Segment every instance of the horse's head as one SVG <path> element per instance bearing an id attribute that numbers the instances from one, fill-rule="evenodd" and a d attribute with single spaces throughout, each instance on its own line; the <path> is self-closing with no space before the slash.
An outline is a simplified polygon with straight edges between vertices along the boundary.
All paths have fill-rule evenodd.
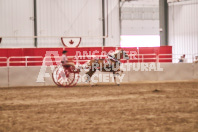
<path id="1" fill-rule="evenodd" d="M 116 53 L 115 54 L 115 58 L 119 60 L 123 58 L 123 59 L 127 59 L 128 61 L 129 57 L 125 50 L 122 49 L 120 50 Z"/>

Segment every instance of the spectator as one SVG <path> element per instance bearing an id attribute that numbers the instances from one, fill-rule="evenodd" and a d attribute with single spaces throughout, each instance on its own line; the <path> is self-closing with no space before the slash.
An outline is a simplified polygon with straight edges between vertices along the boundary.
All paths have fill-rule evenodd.
<path id="1" fill-rule="evenodd" d="M 198 63 L 198 56 L 195 56 L 195 58 L 194 63 Z"/>
<path id="2" fill-rule="evenodd" d="M 185 58 L 185 54 L 183 54 L 179 60 L 180 63 L 187 63 L 187 59 Z"/>

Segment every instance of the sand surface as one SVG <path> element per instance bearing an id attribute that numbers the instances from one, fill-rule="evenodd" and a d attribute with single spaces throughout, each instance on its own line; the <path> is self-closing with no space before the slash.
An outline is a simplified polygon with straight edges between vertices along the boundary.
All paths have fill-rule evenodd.
<path id="1" fill-rule="evenodd" d="M 121 85 L 121 86 L 107 85 L 102 84 L 94 87 L 84 86 L 78 86 L 71 88 L 48 87 L 10 88 L 0 89 L 0 132 L 23 132 L 34 131 L 51 132 L 49 131 L 58 132 L 81 132 L 85 131 L 90 132 L 104 131 L 109 132 L 141 132 L 145 131 L 150 132 L 158 131 L 161 132 L 165 131 L 170 132 L 174 131 L 179 132 L 198 132 L 198 83 L 194 82 L 177 82 L 175 83 L 171 82 L 169 83 L 160 83 L 126 84 Z"/>

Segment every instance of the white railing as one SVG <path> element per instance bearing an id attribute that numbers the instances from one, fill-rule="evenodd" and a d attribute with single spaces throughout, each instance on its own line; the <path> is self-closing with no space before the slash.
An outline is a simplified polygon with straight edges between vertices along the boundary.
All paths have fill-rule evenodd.
<path id="1" fill-rule="evenodd" d="M 7 66 L 7 61 L 8 63 L 7 58 L 8 57 L 0 57 L 0 64 L 6 64 Z M 3 60 L 5 61 L 2 61 Z"/>
<path id="2" fill-rule="evenodd" d="M 7 67 L 13 64 L 20 64 L 20 65 L 24 64 L 24 66 L 30 66 L 27 64 L 37 64 L 35 63 L 43 64 L 43 62 L 47 63 L 54 62 L 58 64 L 59 62 L 60 64 L 61 57 L 59 56 L 49 56 L 45 57 L 39 56 L 13 56 L 8 58 L 6 57 L 0 57 L 0 64 L 6 64 Z M 154 54 L 131 54 L 127 56 L 129 56 L 129 60 L 126 61 L 129 62 L 131 61 L 136 62 L 143 62 L 147 61 L 152 60 L 151 62 L 158 62 L 167 61 L 167 60 L 172 62 L 172 60 L 179 60 L 179 57 L 173 57 L 177 55 L 175 54 L 158 54 L 160 55 Z M 68 56 L 68 58 L 73 60 L 74 62 L 78 64 L 81 63 L 86 62 L 91 59 L 100 58 L 106 58 L 106 55 L 88 55 L 84 56 Z M 192 56 L 191 59 L 193 60 L 195 55 L 190 55 Z M 121 59 L 121 61 L 125 60 L 127 59 Z M 181 54 L 178 54 L 178 56 L 181 56 Z M 21 59 L 22 60 L 17 60 L 17 59 Z M 36 60 L 31 60 L 31 59 L 35 59 Z M 54 59 L 55 60 L 52 60 L 50 59 Z M 186 59 L 190 59 L 190 58 L 188 58 Z"/>
<path id="3" fill-rule="evenodd" d="M 41 56 L 11 56 L 13 57 L 9 57 L 7 60 L 7 66 L 10 66 L 10 64 L 25 64 L 25 66 L 28 66 L 28 63 L 39 63 L 43 62 L 43 57 Z M 30 61 L 27 59 L 42 59 L 42 61 Z M 16 61 L 11 61 L 11 59 L 26 59 L 22 61 L 18 61 L 14 60 Z"/>

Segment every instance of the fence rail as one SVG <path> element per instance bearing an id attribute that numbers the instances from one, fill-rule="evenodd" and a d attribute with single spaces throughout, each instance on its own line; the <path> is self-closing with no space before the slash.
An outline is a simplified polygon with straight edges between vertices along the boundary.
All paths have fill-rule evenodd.
<path id="1" fill-rule="evenodd" d="M 47 64 L 53 62 L 57 64 L 60 63 L 61 57 L 59 56 L 49 56 L 45 57 L 41 56 L 13 56 L 8 58 L 6 57 L 0 57 L 0 66 L 7 66 L 7 67 L 15 65 L 31 66 L 35 66 L 36 64 L 41 65 L 42 65 L 44 61 L 44 64 Z M 179 60 L 179 57 L 173 57 L 178 55 L 174 54 L 158 54 L 160 55 L 154 54 L 131 54 L 127 56 L 129 56 L 129 60 L 123 59 L 121 59 L 121 61 L 125 61 L 129 63 L 132 62 L 162 62 L 167 61 L 172 63 L 173 61 L 171 60 Z M 68 58 L 73 60 L 73 61 L 78 64 L 81 63 L 85 62 L 84 63 L 91 59 L 98 58 L 100 58 L 101 59 L 106 57 L 106 55 L 88 55 L 84 56 L 68 56 Z M 191 59 L 194 60 L 194 56 L 193 54 Z M 188 57 L 187 59 L 189 59 Z M 87 59 L 88 58 L 90 59 Z M 3 64 L 5 65 L 2 65 Z"/>

